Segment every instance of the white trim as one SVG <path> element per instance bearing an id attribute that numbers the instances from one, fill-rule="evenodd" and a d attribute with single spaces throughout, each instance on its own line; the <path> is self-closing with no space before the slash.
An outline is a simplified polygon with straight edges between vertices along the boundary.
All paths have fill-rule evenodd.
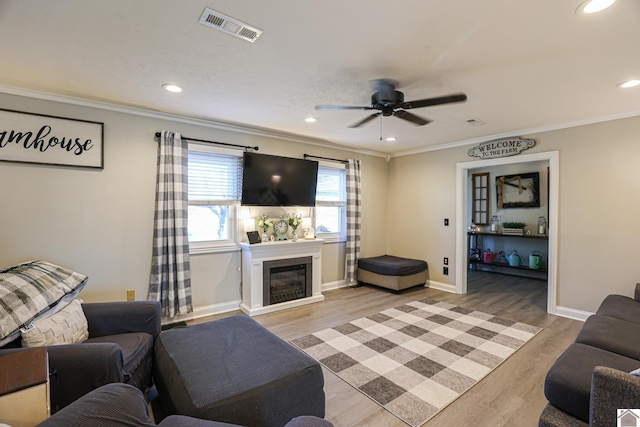
<path id="1" fill-rule="evenodd" d="M 174 323 L 180 321 L 187 321 L 223 313 L 239 310 L 240 306 L 241 300 L 234 300 L 232 301 L 194 308 L 194 312 L 184 315 L 177 315 L 173 318 L 163 318 L 161 323 L 164 325 Z"/>
<path id="2" fill-rule="evenodd" d="M 173 114 L 147 110 L 144 109 L 85 99 L 5 85 L 0 85 L 0 93 L 68 104 L 117 112 L 164 120 L 168 120 L 210 128 L 270 138 L 274 138 L 316 146 L 367 155 L 389 159 L 389 154 L 365 149 L 357 149 L 331 142 L 295 134 L 287 133 L 265 128 L 256 128 L 245 125 L 237 125 L 211 120 L 199 119 Z"/>
<path id="3" fill-rule="evenodd" d="M 504 133 L 491 135 L 465 140 L 450 143 L 446 143 L 404 151 L 392 154 L 391 157 L 399 157 L 423 153 L 482 143 L 496 139 L 520 136 L 552 131 L 593 124 L 639 116 L 640 116 L 640 110 L 636 110 L 612 115 L 574 121 L 541 126 Z"/>
<path id="4" fill-rule="evenodd" d="M 453 293 L 457 293 L 456 287 L 453 285 L 441 282 L 439 282 L 432 280 L 428 280 L 427 284 L 425 284 L 425 288 L 426 287 L 437 290 Z"/>
<path id="5" fill-rule="evenodd" d="M 345 280 L 344 279 L 342 280 L 338 280 L 338 281 L 322 283 L 321 288 L 322 292 L 323 292 L 336 289 L 348 287 L 348 286 Z"/>
<path id="6" fill-rule="evenodd" d="M 586 321 L 588 317 L 589 317 L 595 313 L 585 311 L 561 306 L 556 306 L 556 315 L 563 317 L 581 321 Z"/>
<path id="7" fill-rule="evenodd" d="M 232 243 L 213 245 L 203 245 L 199 247 L 192 247 L 196 243 L 211 243 L 209 242 L 191 242 L 190 245 L 190 249 L 189 251 L 190 255 L 196 255 L 218 253 L 236 252 L 240 252 L 240 246 L 236 243 Z"/>
<path id="8" fill-rule="evenodd" d="M 494 166 L 540 161 L 549 161 L 550 180 L 549 185 L 549 225 L 548 232 L 549 236 L 548 243 L 548 282 L 547 313 L 556 315 L 557 305 L 557 268 L 559 207 L 559 151 L 554 151 L 493 159 L 481 160 L 457 163 L 456 170 L 456 292 L 462 294 L 467 293 L 467 264 L 466 260 L 468 252 L 467 241 L 467 235 L 466 212 L 468 212 L 468 191 L 467 180 L 469 171 L 473 169 Z"/>
<path id="9" fill-rule="evenodd" d="M 258 315 L 265 314 L 273 312 L 287 309 L 318 302 L 322 302 L 325 298 L 324 295 L 314 295 L 314 296 L 303 298 L 293 300 L 276 304 L 264 306 L 256 308 L 251 308 L 247 305 L 243 303 L 240 304 L 240 310 L 246 314 L 252 317 Z"/>

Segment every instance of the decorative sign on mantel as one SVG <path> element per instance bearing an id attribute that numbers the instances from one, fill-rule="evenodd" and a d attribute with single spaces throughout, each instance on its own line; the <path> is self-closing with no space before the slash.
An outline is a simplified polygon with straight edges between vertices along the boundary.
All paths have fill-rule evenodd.
<path id="1" fill-rule="evenodd" d="M 483 143 L 469 150 L 468 155 L 472 157 L 478 157 L 484 159 L 507 157 L 516 155 L 525 150 L 534 147 L 536 142 L 532 139 L 524 139 L 517 137 L 511 138 L 503 138 Z"/>
<path id="2" fill-rule="evenodd" d="M 0 161 L 18 162 L 103 169 L 103 123 L 36 114 L 4 109 L 0 109 Z"/>

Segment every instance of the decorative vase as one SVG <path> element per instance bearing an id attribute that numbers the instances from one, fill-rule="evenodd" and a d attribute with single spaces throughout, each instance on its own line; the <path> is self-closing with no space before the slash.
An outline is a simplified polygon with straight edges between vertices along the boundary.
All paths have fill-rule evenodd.
<path id="1" fill-rule="evenodd" d="M 268 235 L 266 231 L 263 231 L 262 236 L 262 240 L 263 244 L 264 242 L 268 242 L 269 240 Z"/>
<path id="2" fill-rule="evenodd" d="M 297 228 L 294 228 L 292 231 L 292 241 L 295 242 L 298 240 L 298 232 Z"/>

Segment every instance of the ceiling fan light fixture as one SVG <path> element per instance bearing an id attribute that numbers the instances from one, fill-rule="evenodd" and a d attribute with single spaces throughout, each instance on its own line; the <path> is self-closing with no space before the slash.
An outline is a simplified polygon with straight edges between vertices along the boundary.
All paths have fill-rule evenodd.
<path id="1" fill-rule="evenodd" d="M 182 92 L 183 89 L 179 86 L 174 84 L 170 84 L 166 83 L 167 84 L 163 84 L 162 86 L 165 90 L 173 93 L 177 93 Z"/>
<path id="2" fill-rule="evenodd" d="M 590 14 L 596 13 L 608 8 L 616 1 L 614 0 L 588 0 L 582 3 L 581 3 L 577 10 L 579 13 Z"/>
<path id="3" fill-rule="evenodd" d="M 617 87 L 624 88 L 629 88 L 634 87 L 640 85 L 640 80 L 628 80 L 630 81 L 623 82 L 617 85 Z"/>

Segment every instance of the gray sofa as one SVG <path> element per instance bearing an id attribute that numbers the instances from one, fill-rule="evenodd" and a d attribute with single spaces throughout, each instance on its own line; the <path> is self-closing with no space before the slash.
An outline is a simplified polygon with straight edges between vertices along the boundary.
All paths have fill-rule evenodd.
<path id="1" fill-rule="evenodd" d="M 155 301 L 129 301 L 125 302 L 87 303 L 81 305 L 88 322 L 89 338 L 84 343 L 47 346 L 50 377 L 50 397 L 51 411 L 56 412 L 87 393 L 105 384 L 116 382 L 122 382 L 130 384 L 144 391 L 151 383 L 153 345 L 161 329 L 161 312 L 160 303 Z M 4 347 L 0 348 L 0 355 L 22 351 L 20 337 Z"/>
<path id="2" fill-rule="evenodd" d="M 544 391 L 549 403 L 542 412 L 539 422 L 539 427 L 576 426 L 590 426 L 595 427 L 616 425 L 617 409 L 629 409 L 640 408 L 640 377 L 629 374 L 640 367 L 640 346 L 637 341 L 640 336 L 640 284 L 636 284 L 634 298 L 618 295 L 607 296 L 594 315 L 588 318 L 573 344 L 561 355 L 550 369 L 546 377 Z"/>
<path id="3" fill-rule="evenodd" d="M 135 427 L 151 427 L 156 425 L 149 417 L 148 405 L 141 391 L 131 385 L 122 383 L 112 383 L 98 388 L 85 395 L 38 425 L 37 427 L 120 427 L 124 426 Z M 165 427 L 239 427 L 235 425 L 179 415 L 173 415 L 163 420 L 158 426 Z M 331 423 L 320 418 L 305 416 L 293 418 L 285 427 L 334 427 Z"/>

